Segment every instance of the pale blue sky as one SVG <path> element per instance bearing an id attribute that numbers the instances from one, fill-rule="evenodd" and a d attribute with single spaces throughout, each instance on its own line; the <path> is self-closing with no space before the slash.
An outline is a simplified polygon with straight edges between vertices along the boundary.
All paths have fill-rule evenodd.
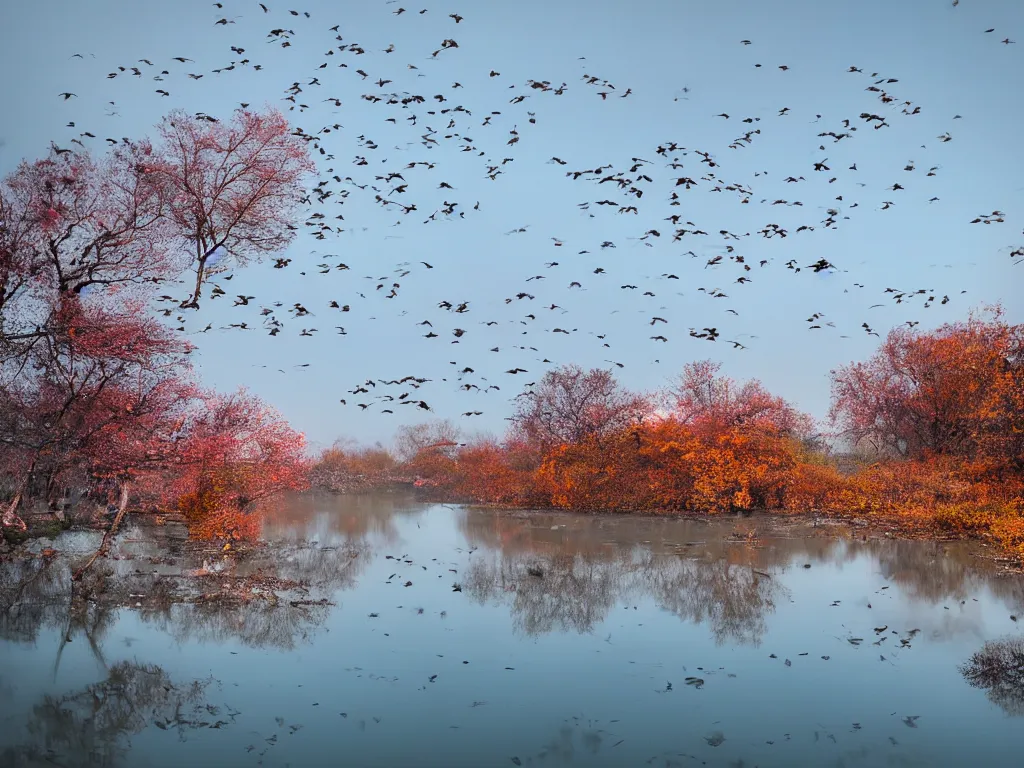
<path id="1" fill-rule="evenodd" d="M 414 393 L 468 430 L 503 431 L 511 397 L 550 366 L 540 360 L 609 366 L 634 389 L 661 387 L 687 361 L 711 356 L 736 378 L 756 377 L 818 417 L 827 413 L 829 369 L 869 354 L 878 340 L 859 327 L 864 321 L 880 332 L 910 319 L 926 327 L 962 318 L 973 305 L 1001 300 L 1013 321 L 1024 321 L 1023 265 L 1014 266 L 1008 252 L 1023 244 L 1024 154 L 1018 144 L 1024 105 L 1024 6 L 1014 0 L 838 3 L 801 0 L 786 2 L 494 2 L 457 5 L 384 3 L 289 2 L 308 19 L 273 0 L 266 15 L 251 1 L 155 3 L 42 1 L 7 5 L 1 30 L 0 173 L 90 130 L 100 151 L 105 137 L 142 137 L 173 106 L 226 118 L 239 101 L 287 107 L 284 89 L 299 81 L 309 111 L 285 113 L 309 133 L 339 123 L 324 144 L 336 173 L 393 190 L 374 176 L 403 170 L 410 190 L 389 197 L 418 205 L 408 217 L 381 210 L 369 188 L 323 210 L 344 215 L 346 231 L 318 242 L 304 232 L 290 248 L 288 269 L 256 264 L 222 284 L 227 293 L 188 318 L 189 330 L 246 321 L 257 331 L 219 330 L 193 336 L 203 381 L 224 389 L 244 384 L 275 405 L 317 445 L 341 436 L 388 440 L 397 426 L 428 415 L 414 407 L 358 409 L 353 403 L 374 401 L 348 392 L 365 380 L 414 375 L 434 380 Z M 628 199 L 615 185 L 567 179 L 564 172 L 608 165 L 628 173 L 633 156 L 654 162 L 635 216 L 595 201 Z M 673 153 L 685 167 L 672 171 L 654 149 L 666 141 L 712 153 L 719 179 L 752 187 L 749 205 L 703 181 L 690 192 L 672 185 L 680 175 L 698 179 L 710 168 L 694 154 Z M 753 234 L 733 243 L 753 268 L 744 286 L 736 264 L 704 265 L 726 245 L 722 230 Z M 894 304 L 884 288 L 932 288 L 948 305 Z M 392 90 L 423 94 L 429 101 L 405 111 L 359 98 Z M 260 329 L 260 307 L 278 301 L 285 328 L 273 339 Z M 884 86 L 897 102 L 884 106 L 867 87 L 872 71 L 899 81 Z M 672 243 L 672 213 L 710 233 Z M 422 221 L 445 201 L 457 202 L 466 219 Z M 844 271 L 794 274 L 784 262 L 807 266 L 823 257 Z M 580 79 L 585 72 L 616 84 L 606 101 Z M 568 84 L 563 96 L 528 89 L 529 78 Z M 366 55 L 330 50 L 334 26 Z M 875 130 L 857 116 L 864 111 L 886 115 L 892 127 Z M 689 337 L 688 330 L 710 326 L 722 332 L 715 344 Z M 273 28 L 294 30 L 290 48 L 265 39 Z M 968 224 L 993 209 L 1007 212 L 1002 224 Z M 859 130 L 838 143 L 818 132 L 842 132 L 845 117 Z M 766 240 L 755 233 L 773 221 L 791 234 Z M 729 149 L 730 140 L 759 127 L 751 147 Z M 817 311 L 837 327 L 808 330 L 807 318 Z M 105 77 L 119 66 L 140 66 L 146 76 Z M 441 132 L 434 150 L 419 143 L 427 125 Z M 292 319 L 284 309 L 299 301 L 316 316 Z M 515 158 L 493 182 L 483 174 L 506 157 Z M 461 151 L 455 132 L 469 137 L 484 155 Z M 454 315 L 436 305 L 470 301 L 470 312 Z M 829 206 L 841 211 L 836 231 L 822 227 Z M 501 386 L 500 392 L 459 391 L 460 383 Z M 352 267 L 321 276 L 314 265 L 324 261 Z M 473 114 L 426 115 L 461 103 Z M 649 247 L 637 239 L 653 227 L 663 234 Z M 252 63 L 217 75 L 210 71 L 244 58 Z M 257 296 L 248 307 L 232 307 L 234 294 Z M 899 114 L 903 99 L 921 107 L 920 115 Z M 429 56 L 448 37 L 460 47 Z M 352 306 L 348 314 L 327 308 L 331 299 Z M 394 280 L 402 284 L 396 299 L 383 298 Z M 431 161 L 436 167 L 404 170 L 413 161 Z M 359 147 L 361 134 L 377 142 L 378 149 Z M 425 318 L 440 338 L 423 339 Z M 729 298 L 710 298 L 701 288 L 723 290 Z M 505 303 L 522 290 L 537 298 Z M 803 202 L 803 207 L 770 204 L 777 199 Z M 394 272 L 405 261 L 412 272 L 401 278 Z M 521 141 L 505 145 L 514 124 Z M 832 172 L 813 171 L 824 157 Z M 456 326 L 468 332 L 452 345 Z M 475 369 L 458 383 L 457 370 Z M 668 205 L 674 189 L 682 205 Z"/>

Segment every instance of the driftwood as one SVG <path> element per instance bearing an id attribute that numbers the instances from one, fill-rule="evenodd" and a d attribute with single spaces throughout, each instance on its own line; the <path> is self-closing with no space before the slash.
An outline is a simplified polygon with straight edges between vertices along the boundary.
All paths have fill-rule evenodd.
<path id="1" fill-rule="evenodd" d="M 22 531 L 26 531 L 26 525 L 22 519 L 17 515 L 17 510 L 22 498 L 26 483 L 16 491 L 12 500 L 8 506 L 4 511 L 0 523 L 0 527 L 5 528 L 13 528 Z"/>
<path id="2" fill-rule="evenodd" d="M 105 555 L 127 511 L 129 499 L 130 484 L 126 482 L 121 484 L 118 510 L 108 529 L 105 533 L 99 547 L 86 563 L 73 574 L 72 581 L 79 581 L 96 560 Z"/>
<path id="3" fill-rule="evenodd" d="M 35 467 L 37 459 L 33 459 L 22 481 L 15 491 L 12 500 L 0 519 L 0 528 L 14 528 L 20 531 L 25 531 L 27 527 L 23 520 L 17 514 L 17 510 L 28 487 Z"/>

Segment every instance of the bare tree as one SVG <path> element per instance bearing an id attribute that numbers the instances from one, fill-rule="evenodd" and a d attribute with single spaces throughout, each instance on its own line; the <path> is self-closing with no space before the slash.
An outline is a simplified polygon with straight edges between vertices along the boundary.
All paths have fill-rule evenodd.
<path id="1" fill-rule="evenodd" d="M 197 308 L 204 280 L 215 266 L 219 269 L 230 263 L 242 265 L 267 253 L 281 250 L 294 239 L 294 211 L 299 202 L 304 176 L 313 170 L 306 143 L 291 130 L 282 114 L 272 111 L 262 114 L 238 110 L 231 122 L 208 122 L 176 110 L 161 123 L 162 153 L 151 165 L 167 189 L 168 214 L 184 248 L 191 252 L 196 278 L 191 297 L 181 306 Z"/>
<path id="2" fill-rule="evenodd" d="M 512 418 L 513 430 L 530 443 L 546 448 L 556 444 L 575 443 L 611 432 L 640 422 L 650 409 L 646 398 L 629 392 L 620 386 L 610 371 L 599 369 L 584 370 L 575 364 L 548 371 L 537 386 L 520 394 L 515 412 Z"/>
<path id="3" fill-rule="evenodd" d="M 409 463 L 426 451 L 437 453 L 450 457 L 454 457 L 461 435 L 460 429 L 447 419 L 412 425 L 404 425 L 397 431 L 394 441 L 396 458 L 405 463 Z"/>

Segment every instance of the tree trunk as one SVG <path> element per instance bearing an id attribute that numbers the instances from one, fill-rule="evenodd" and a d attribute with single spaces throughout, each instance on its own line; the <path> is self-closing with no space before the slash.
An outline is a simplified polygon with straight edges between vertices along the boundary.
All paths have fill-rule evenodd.
<path id="1" fill-rule="evenodd" d="M 23 491 L 19 489 L 3 514 L 0 522 L 3 528 L 15 528 L 20 531 L 25 531 L 27 526 L 21 518 L 15 513 L 20 503 Z"/>
<path id="2" fill-rule="evenodd" d="M 27 526 L 24 522 L 17 514 L 17 509 L 30 482 L 33 470 L 35 465 L 35 460 L 27 471 L 20 486 L 16 491 L 12 500 L 0 519 L 0 528 L 15 528 L 20 531 L 25 531 Z"/>
<path id="3" fill-rule="evenodd" d="M 127 480 L 120 484 L 120 495 L 118 511 L 110 526 L 104 535 L 100 546 L 88 561 L 77 571 L 72 576 L 73 581 L 79 581 L 87 570 L 91 567 L 98 558 L 105 555 L 127 511 L 129 498 L 130 484 Z"/>
<path id="4" fill-rule="evenodd" d="M 56 472 L 52 472 L 47 482 L 46 489 L 46 495 L 47 505 L 55 518 L 62 523 L 65 521 L 64 507 L 64 498 L 66 495 L 63 491 L 58 495 L 56 492 L 57 480 L 58 480 Z"/>
<path id="5" fill-rule="evenodd" d="M 205 272 L 206 257 L 203 257 L 198 260 L 196 270 L 196 281 L 194 291 L 191 297 L 181 305 L 181 308 L 198 308 L 198 304 L 201 293 L 202 284 Z"/>

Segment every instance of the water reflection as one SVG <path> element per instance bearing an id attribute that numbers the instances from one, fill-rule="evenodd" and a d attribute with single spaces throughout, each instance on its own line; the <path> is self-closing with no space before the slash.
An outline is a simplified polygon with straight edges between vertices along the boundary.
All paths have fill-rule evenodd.
<path id="1" fill-rule="evenodd" d="M 302 731 L 282 730 L 274 764 L 319 765 L 342 727 L 352 764 L 429 766 L 532 765 L 765 765 L 958 765 L 975 754 L 954 735 L 962 726 L 995 747 L 1024 749 L 1024 734 L 1003 724 L 1003 712 L 1024 715 L 1024 642 L 1011 638 L 1024 596 L 1024 580 L 998 576 L 965 545 L 869 538 L 797 521 L 727 518 L 708 521 L 496 511 L 420 504 L 408 496 L 291 497 L 269 515 L 265 530 L 269 543 L 227 553 L 189 541 L 179 525 L 130 524 L 71 599 L 68 566 L 93 546 L 80 535 L 50 542 L 58 557 L 23 556 L 0 565 L 0 683 L 33 719 L 29 738 L 0 753 L 0 765 L 87 764 L 85 756 L 59 760 L 45 748 L 98 755 L 96 764 L 145 764 L 142 745 L 169 722 L 168 701 L 143 702 L 148 677 L 191 681 L 214 669 L 246 707 L 247 727 L 263 732 L 282 716 Z M 201 713 L 205 737 L 167 754 L 166 764 L 256 764 L 259 754 L 244 752 L 253 736 L 220 734 L 228 717 Z M 130 639 L 140 637 L 132 663 L 147 673 L 110 664 Z M 94 693 L 110 709 L 94 725 L 85 706 Z M 116 686 L 122 684 L 143 717 L 127 717 Z M 0 736 L 22 733 L 21 722 L 0 721 Z M 184 722 L 198 722 L 193 701 L 183 701 Z M 1002 764 L 986 751 L 986 765 Z"/>
<path id="2" fill-rule="evenodd" d="M 176 732 L 180 740 L 186 740 L 188 732 L 201 728 L 221 729 L 231 725 L 239 713 L 228 707 L 218 707 L 206 702 L 205 694 L 213 679 L 197 680 L 185 685 L 175 684 L 160 666 L 124 661 L 112 667 L 104 680 L 58 697 L 46 695 L 33 707 L 25 728 L 26 740 L 22 743 L 7 747 L 0 754 L 0 764 L 13 767 L 46 766 L 116 766 L 125 759 L 131 746 L 129 738 L 151 725 Z"/>
<path id="3" fill-rule="evenodd" d="M 985 691 L 988 699 L 1010 715 L 1020 716 L 1024 715 L 1024 638 L 1012 637 L 988 642 L 961 667 L 961 672 L 966 680 L 971 686 Z"/>
<path id="4" fill-rule="evenodd" d="M 458 521 L 464 537 L 479 550 L 465 581 L 467 590 L 477 601 L 504 601 L 509 605 L 518 629 L 530 635 L 569 630 L 587 632 L 605 619 L 616 604 L 649 598 L 684 621 L 707 625 L 717 642 L 759 644 L 766 630 L 766 619 L 789 594 L 777 576 L 788 569 L 805 565 L 838 567 L 867 557 L 876 562 L 879 576 L 917 602 L 958 603 L 988 588 L 1014 606 L 1024 597 L 1020 579 L 995 579 L 966 545 L 836 536 L 834 531 L 803 525 L 780 529 L 774 521 L 745 519 L 704 521 L 619 517 L 584 517 L 542 513 L 527 515 L 467 509 Z M 970 623 L 952 621 L 932 631 L 941 634 L 974 631 Z"/>
<path id="5" fill-rule="evenodd" d="M 650 598 L 684 621 L 707 624 L 718 642 L 758 643 L 766 630 L 765 620 L 786 592 L 772 574 L 802 563 L 841 565 L 866 555 L 876 559 L 880 575 L 916 599 L 934 603 L 965 600 L 986 584 L 1013 605 L 1024 605 L 1024 590 L 1017 579 L 990 580 L 967 550 L 938 543 L 843 539 L 818 529 L 800 528 L 783 535 L 747 520 L 706 522 L 649 518 L 585 517 L 550 514 L 516 515 L 468 508 L 456 517 L 461 533 L 479 552 L 462 578 L 467 594 L 479 602 L 507 602 L 519 630 L 529 635 L 558 631 L 590 632 L 619 603 Z M 292 496 L 273 510 L 266 523 L 266 535 L 276 543 L 272 550 L 214 560 L 182 545 L 182 536 L 165 528 L 137 529 L 124 536 L 119 557 L 161 565 L 150 572 L 115 561 L 117 567 L 97 570 L 102 592 L 144 595 L 141 614 L 178 639 L 221 640 L 234 635 L 247 644 L 290 648 L 326 618 L 330 606 L 314 604 L 340 591 L 354 588 L 375 549 L 399 540 L 399 523 L 422 513 L 425 508 L 410 497 L 394 494 L 351 496 Z M 6 562 L 0 570 L 0 638 L 24 642 L 34 640 L 42 627 L 72 626 L 90 626 L 92 636 L 113 618 L 101 608 L 117 601 L 103 599 L 81 616 L 70 602 L 69 570 L 64 563 L 38 558 Z M 233 599 L 220 579 L 212 593 L 202 591 L 183 601 L 168 576 L 205 572 L 240 578 L 272 577 L 301 591 L 302 605 L 265 599 Z M 178 573 L 168 573 L 166 565 L 178 563 Z"/>
<path id="6" fill-rule="evenodd" d="M 598 754 L 602 748 L 607 746 L 606 741 L 611 734 L 592 723 L 581 723 L 577 717 L 562 725 L 555 736 L 543 746 L 536 756 L 539 761 L 549 761 L 557 763 L 572 763 L 579 757 L 593 756 Z"/>
<path id="7" fill-rule="evenodd" d="M 774 521 L 740 520 L 701 521 L 609 516 L 592 518 L 548 513 L 522 514 L 467 508 L 453 515 L 461 533 L 476 552 L 460 579 L 466 594 L 479 604 L 494 602 L 508 605 L 517 630 L 527 635 L 570 631 L 589 634 L 616 606 L 648 599 L 685 622 L 707 625 L 717 643 L 759 644 L 767 629 L 767 618 L 788 595 L 777 574 L 802 564 L 840 566 L 866 556 L 877 561 L 879 575 L 917 601 L 959 603 L 986 586 L 1013 606 L 1024 606 L 1024 588 L 1018 579 L 992 580 L 966 548 L 938 543 L 836 537 L 835 531 L 798 525 L 781 531 Z M 129 528 L 115 547 L 115 557 L 96 569 L 95 577 L 83 587 L 85 597 L 102 599 L 71 602 L 68 563 L 45 558 L 20 559 L 0 565 L 0 638 L 29 643 L 45 628 L 61 627 L 68 636 L 79 630 L 96 639 L 116 617 L 115 605 L 131 605 L 146 620 L 178 640 L 219 641 L 235 638 L 247 645 L 288 649 L 308 639 L 330 614 L 330 596 L 354 588 L 379 549 L 399 542 L 402 522 L 420 519 L 426 508 L 410 496 L 395 493 L 345 496 L 292 495 L 272 510 L 264 529 L 273 546 L 224 557 L 186 545 L 184 533 L 173 526 Z M 243 594 L 234 588 L 241 579 L 256 587 Z M 970 631 L 951 623 L 941 632 Z M 282 587 L 292 590 L 286 600 L 276 597 Z M 209 579 L 181 577 L 194 574 L 217 576 Z"/>
<path id="8" fill-rule="evenodd" d="M 646 588 L 661 607 L 685 621 L 708 625 L 717 643 L 722 644 L 727 642 L 759 644 L 767 628 L 766 617 L 775 610 L 776 601 L 786 593 L 781 583 L 768 574 L 759 572 L 752 566 L 733 564 L 724 559 L 707 563 L 702 561 L 652 557 L 645 572 Z"/>
<path id="9" fill-rule="evenodd" d="M 0 563 L 0 639 L 15 642 L 27 643 L 34 642 L 42 629 L 63 626 L 67 620 L 70 589 L 70 569 L 49 560 L 32 558 Z"/>
<path id="10" fill-rule="evenodd" d="M 236 640 L 251 647 L 293 648 L 299 643 L 308 641 L 329 616 L 335 594 L 354 587 L 372 557 L 368 548 L 359 544 L 327 546 L 286 542 L 232 554 L 184 544 L 184 530 L 175 532 L 173 524 L 157 527 L 143 521 L 141 525 L 128 526 L 115 542 L 109 560 L 100 561 L 72 591 L 71 573 L 77 561 L 73 558 L 23 557 L 0 564 L 0 638 L 14 642 L 33 643 L 46 630 L 58 630 L 62 639 L 56 662 L 66 644 L 81 635 L 97 652 L 108 629 L 116 623 L 122 610 L 129 610 L 180 642 Z M 53 544 L 59 550 L 69 543 L 60 537 Z"/>
<path id="11" fill-rule="evenodd" d="M 327 493 L 290 494 L 277 501 L 268 509 L 264 525 L 264 535 L 267 539 L 281 541 L 314 541 L 335 544 L 343 542 L 359 543 L 371 538 L 380 543 L 392 543 L 399 538 L 398 526 L 401 520 L 421 513 L 426 507 L 407 492 L 336 495 Z"/>
<path id="12" fill-rule="evenodd" d="M 765 615 L 771 612 L 782 588 L 769 574 L 759 573 L 751 567 L 732 564 L 725 560 L 706 561 L 625 551 L 600 558 L 568 554 L 487 553 L 474 559 L 464 581 L 464 589 L 476 602 L 507 601 L 517 629 L 530 636 L 559 630 L 589 633 L 604 621 L 616 605 L 651 597 L 659 606 L 686 621 L 708 624 L 717 642 L 739 642 L 758 643 L 765 629 Z"/>
<path id="13" fill-rule="evenodd" d="M 294 607 L 286 605 L 271 605 L 261 602 L 251 602 L 226 608 L 223 604 L 190 605 L 184 604 L 172 605 L 162 612 L 145 616 L 146 620 L 178 642 L 213 642 L 218 643 L 236 641 L 251 648 L 272 648 L 282 650 L 292 650 L 300 644 L 308 642 L 329 615 L 330 605 L 320 605 Z"/>
<path id="14" fill-rule="evenodd" d="M 496 554 L 474 558 L 464 580 L 464 591 L 479 603 L 508 597 L 516 626 L 527 634 L 538 634 L 556 630 L 586 633 L 603 620 L 614 605 L 625 596 L 627 568 L 621 563 L 601 562 L 574 555 L 522 556 L 502 557 Z"/>
<path id="15" fill-rule="evenodd" d="M 233 640 L 254 648 L 292 649 L 310 639 L 329 617 L 335 593 L 353 588 L 370 559 L 367 550 L 361 547 L 323 547 L 315 545 L 281 545 L 239 557 L 211 561 L 207 558 L 197 569 L 185 569 L 189 573 L 203 574 L 178 582 L 175 593 L 156 598 L 160 585 L 169 586 L 164 579 L 148 579 L 145 593 L 149 599 L 138 608 L 140 617 L 180 642 L 222 642 Z"/>

